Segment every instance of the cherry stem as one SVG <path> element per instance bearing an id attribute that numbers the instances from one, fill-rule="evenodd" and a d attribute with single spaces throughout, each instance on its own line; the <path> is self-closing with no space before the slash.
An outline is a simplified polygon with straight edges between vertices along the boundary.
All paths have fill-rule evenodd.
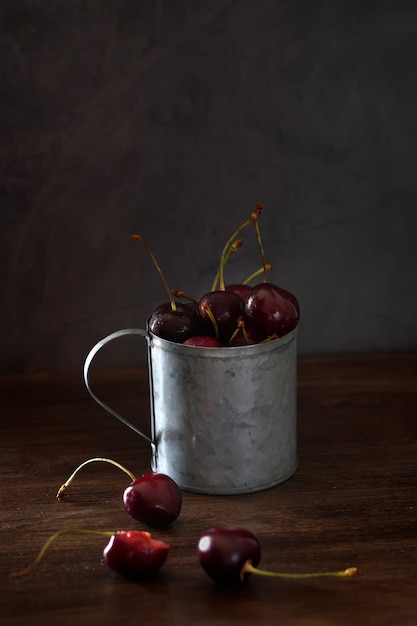
<path id="1" fill-rule="evenodd" d="M 195 304 L 198 304 L 198 300 L 197 300 L 185 292 L 181 290 L 177 290 L 171 289 L 171 293 L 176 297 L 182 298 L 191 302 Z"/>
<path id="2" fill-rule="evenodd" d="M 56 496 L 58 499 L 62 499 L 66 490 L 71 484 L 77 473 L 85 466 L 93 462 L 105 462 L 113 465 L 119 468 L 131 478 L 132 482 L 136 480 L 136 478 L 129 470 L 119 463 L 109 458 L 98 457 L 94 457 L 85 461 L 79 465 L 59 489 Z"/>
<path id="3" fill-rule="evenodd" d="M 346 569 L 338 571 L 319 572 L 309 573 L 290 573 L 272 572 L 259 569 L 253 566 L 252 562 L 249 560 L 245 562 L 242 568 L 240 576 L 242 582 L 245 574 L 253 574 L 268 577 L 274 577 L 290 579 L 306 579 L 326 577 L 350 577 L 356 575 L 359 569 L 355 567 L 350 567 Z"/>
<path id="4" fill-rule="evenodd" d="M 260 341 L 259 343 L 266 343 L 274 340 L 279 338 L 279 336 L 277 333 L 273 333 L 273 334 Z"/>
<path id="5" fill-rule="evenodd" d="M 131 235 L 131 239 L 139 241 L 143 244 L 145 248 L 152 260 L 161 278 L 167 292 L 170 301 L 172 311 L 176 311 L 177 307 L 170 288 L 163 272 L 155 256 L 149 246 L 146 240 L 142 236 L 137 234 Z"/>
<path id="6" fill-rule="evenodd" d="M 229 346 L 240 332 L 242 332 L 244 336 L 246 344 L 250 344 L 249 339 L 247 332 L 245 328 L 245 321 L 243 317 L 239 317 L 237 321 L 237 327 L 230 338 L 229 342 Z"/>
<path id="7" fill-rule="evenodd" d="M 248 219 L 244 221 L 241 225 L 233 234 L 229 239 L 223 249 L 221 256 L 219 268 L 219 280 L 220 284 L 219 286 L 220 290 L 225 291 L 224 274 L 224 269 L 227 252 L 233 241 L 239 235 L 242 230 L 252 223 L 256 223 L 259 217 L 263 210 L 263 204 L 257 204 L 254 211 L 253 211 Z"/>
<path id="8" fill-rule="evenodd" d="M 241 247 L 243 243 L 243 239 L 236 239 L 230 246 L 225 257 L 223 267 L 226 265 L 232 255 Z M 219 268 L 214 279 L 212 286 L 211 291 L 215 291 L 217 289 L 217 285 L 219 281 L 220 275 L 220 266 Z"/>
<path id="9" fill-rule="evenodd" d="M 219 330 L 216 318 L 215 317 L 209 306 L 206 302 L 202 302 L 202 306 L 204 310 L 211 322 L 213 326 L 215 334 L 215 337 L 218 341 L 219 337 Z"/>
<path id="10" fill-rule="evenodd" d="M 19 571 L 14 572 L 9 575 L 9 579 L 15 579 L 23 577 L 27 575 L 38 565 L 53 542 L 54 542 L 63 535 L 71 534 L 86 535 L 92 535 L 106 537 L 110 537 L 116 534 L 119 531 L 103 531 L 80 529 L 63 529 L 50 536 L 41 549 L 34 561 L 27 567 Z"/>
<path id="11" fill-rule="evenodd" d="M 264 249 L 263 245 L 260 231 L 259 226 L 257 220 L 254 220 L 254 225 L 256 233 L 258 244 L 260 251 L 262 260 L 263 268 L 263 283 L 267 282 L 267 270 Z"/>
<path id="12" fill-rule="evenodd" d="M 265 273 L 265 271 L 269 271 L 272 269 L 272 265 L 268 263 L 267 263 L 256 271 L 254 272 L 244 280 L 242 284 L 246 285 L 259 275 L 263 273 Z"/>

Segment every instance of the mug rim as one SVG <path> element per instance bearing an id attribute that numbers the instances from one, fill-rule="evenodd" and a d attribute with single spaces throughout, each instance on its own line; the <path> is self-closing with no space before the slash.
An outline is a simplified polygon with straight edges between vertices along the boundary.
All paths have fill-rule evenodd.
<path id="1" fill-rule="evenodd" d="M 214 347 L 185 345 L 177 342 L 160 337 L 152 332 L 149 328 L 149 318 L 146 324 L 146 331 L 148 338 L 149 344 L 180 353 L 204 357 L 218 357 L 222 358 L 236 356 L 240 357 L 252 354 L 256 351 L 258 353 L 265 353 L 283 350 L 297 338 L 298 324 L 288 333 L 282 336 L 272 340 L 243 346 L 224 346 Z"/>

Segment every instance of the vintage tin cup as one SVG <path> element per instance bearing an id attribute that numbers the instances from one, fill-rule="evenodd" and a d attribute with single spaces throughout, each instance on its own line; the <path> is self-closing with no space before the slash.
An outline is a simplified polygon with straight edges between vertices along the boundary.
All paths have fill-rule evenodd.
<path id="1" fill-rule="evenodd" d="M 84 381 L 91 396 L 104 408 L 148 441 L 152 449 L 152 471 L 166 473 L 176 481 L 181 489 L 204 494 L 241 494 L 259 491 L 278 485 L 293 475 L 297 468 L 297 327 L 288 334 L 276 340 L 249 346 L 216 348 L 186 346 L 159 338 L 146 329 L 125 329 L 114 332 L 97 343 L 88 354 L 84 366 Z M 93 393 L 89 381 L 89 371 L 93 358 L 101 348 L 116 338 L 128 335 L 139 335 L 147 340 L 151 416 L 149 437 L 107 405 Z"/>

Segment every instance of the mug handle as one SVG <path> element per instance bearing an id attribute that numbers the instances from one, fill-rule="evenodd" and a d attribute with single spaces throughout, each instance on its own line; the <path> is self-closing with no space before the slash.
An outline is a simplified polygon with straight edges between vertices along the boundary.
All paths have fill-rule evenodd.
<path id="1" fill-rule="evenodd" d="M 156 452 L 156 443 L 148 436 L 132 424 L 103 401 L 92 391 L 89 380 L 89 375 L 90 367 L 95 356 L 105 345 L 118 338 L 128 335 L 138 335 L 148 340 L 148 335 L 146 331 L 142 329 L 128 328 L 113 332 L 96 343 L 90 351 L 85 359 L 83 371 L 85 385 L 91 397 L 108 412 L 143 438 L 150 443 L 154 456 Z"/>

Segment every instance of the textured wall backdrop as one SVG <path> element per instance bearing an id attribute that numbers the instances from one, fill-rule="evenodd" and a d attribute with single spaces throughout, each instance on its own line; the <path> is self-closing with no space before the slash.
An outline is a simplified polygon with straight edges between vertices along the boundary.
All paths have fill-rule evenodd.
<path id="1" fill-rule="evenodd" d="M 143 326 L 152 309 L 166 298 L 164 288 L 143 248 L 129 238 L 136 231 L 146 236 L 172 286 L 199 295 L 210 289 L 224 241 L 260 201 L 266 206 L 261 223 L 267 257 L 275 265 L 269 279 L 297 293 L 302 309 L 299 339 L 300 355 L 417 349 L 417 246 L 416 103 L 417 7 L 415 1 L 389 0 L 173 0 L 6 0 L 0 7 L 1 79 L 0 83 L 1 163 L 1 371 L 80 369 L 90 346 L 107 333 L 122 327 Z M 240 280 L 261 264 L 250 236 L 228 270 L 229 280 Z M 131 341 L 103 355 L 103 362 L 128 365 L 145 360 L 145 347 Z"/>

